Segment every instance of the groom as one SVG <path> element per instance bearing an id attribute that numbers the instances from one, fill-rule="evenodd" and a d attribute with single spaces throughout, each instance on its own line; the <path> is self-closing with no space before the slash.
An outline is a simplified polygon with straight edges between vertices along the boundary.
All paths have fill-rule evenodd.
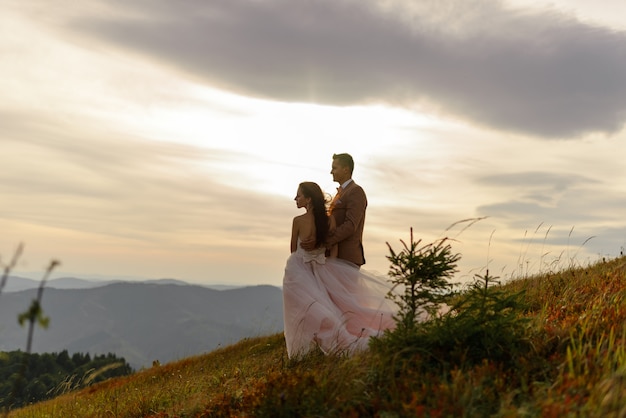
<path id="1" fill-rule="evenodd" d="M 348 261 L 358 266 L 365 264 L 364 252 L 362 242 L 363 231 L 367 204 L 367 199 L 364 190 L 352 180 L 354 162 L 350 153 L 333 154 L 333 159 L 331 173 L 334 181 L 340 185 L 337 190 L 337 194 L 330 205 L 330 214 L 335 218 L 336 228 L 334 232 L 330 234 L 325 244 L 326 248 L 330 248 L 335 245 L 339 248 L 337 257 Z M 301 244 L 305 250 L 313 250 L 314 243 L 308 241 Z"/>

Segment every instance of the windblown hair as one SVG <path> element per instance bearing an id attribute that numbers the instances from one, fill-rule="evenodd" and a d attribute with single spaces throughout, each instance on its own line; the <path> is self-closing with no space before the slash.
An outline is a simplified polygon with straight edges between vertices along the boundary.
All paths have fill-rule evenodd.
<path id="1" fill-rule="evenodd" d="M 342 153 L 340 154 L 333 154 L 333 160 L 337 160 L 338 164 L 344 167 L 348 167 L 350 171 L 350 173 L 352 173 L 354 169 L 354 163 L 353 159 L 351 155 L 347 153 Z"/>
<path id="2" fill-rule="evenodd" d="M 313 212 L 316 231 L 316 247 L 317 247 L 324 243 L 327 237 L 329 229 L 329 220 L 326 209 L 326 201 L 325 196 L 318 184 L 311 182 L 302 182 L 299 186 L 303 196 L 307 198 L 311 198 L 312 212 Z"/>

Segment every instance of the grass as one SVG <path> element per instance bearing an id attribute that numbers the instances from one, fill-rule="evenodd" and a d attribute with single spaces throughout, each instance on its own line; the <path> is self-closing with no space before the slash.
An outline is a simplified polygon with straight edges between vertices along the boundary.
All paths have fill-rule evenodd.
<path id="1" fill-rule="evenodd" d="M 626 258 L 621 258 L 514 280 L 500 286 L 500 290 L 513 293 L 522 292 L 526 308 L 520 315 L 528 321 L 530 353 L 517 359 L 513 367 L 505 367 L 497 361 L 487 358 L 476 364 L 459 364 L 441 371 L 435 369 L 404 367 L 381 379 L 379 375 L 387 372 L 373 351 L 351 356 L 326 356 L 316 351 L 297 361 L 288 361 L 283 336 L 279 334 L 245 340 L 209 353 L 140 371 L 131 376 L 117 378 L 37 404 L 10 412 L 9 417 L 358 417 L 366 416 L 382 417 L 622 417 L 626 414 Z M 383 380 L 391 383 L 384 386 L 377 385 Z"/>

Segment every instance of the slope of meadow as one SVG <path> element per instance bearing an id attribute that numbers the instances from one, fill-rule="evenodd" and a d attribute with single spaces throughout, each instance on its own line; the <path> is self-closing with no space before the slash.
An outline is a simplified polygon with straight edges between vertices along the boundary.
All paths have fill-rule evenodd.
<path id="1" fill-rule="evenodd" d="M 517 314 L 526 320 L 529 352 L 507 365 L 488 356 L 478 363 L 460 362 L 441 368 L 420 367 L 419 359 L 412 360 L 415 367 L 398 368 L 380 367 L 389 362 L 373 351 L 349 357 L 324 355 L 313 353 L 298 361 L 288 361 L 281 334 L 245 340 L 207 354 L 143 370 L 129 377 L 114 379 L 10 413 L 10 417 L 315 417 L 351 416 L 396 417 L 468 417 L 485 416 L 508 417 L 626 417 L 626 257 L 613 260 L 512 281 L 498 287 L 506 293 L 523 295 L 525 309 Z"/>

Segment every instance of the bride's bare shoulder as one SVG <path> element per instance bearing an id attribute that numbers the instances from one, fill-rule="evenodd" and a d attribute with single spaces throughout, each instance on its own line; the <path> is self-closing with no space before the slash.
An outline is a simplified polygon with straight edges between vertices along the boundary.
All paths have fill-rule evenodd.
<path id="1" fill-rule="evenodd" d="M 308 214 L 301 214 L 303 215 L 294 216 L 293 221 L 294 226 L 298 226 L 300 228 L 308 229 L 312 227 L 314 225 L 314 221 L 310 215 Z"/>
<path id="2" fill-rule="evenodd" d="M 296 216 L 293 218 L 294 222 L 305 222 L 309 221 L 309 217 L 307 216 L 308 214 L 304 213 L 306 214 L 303 214 Z"/>

